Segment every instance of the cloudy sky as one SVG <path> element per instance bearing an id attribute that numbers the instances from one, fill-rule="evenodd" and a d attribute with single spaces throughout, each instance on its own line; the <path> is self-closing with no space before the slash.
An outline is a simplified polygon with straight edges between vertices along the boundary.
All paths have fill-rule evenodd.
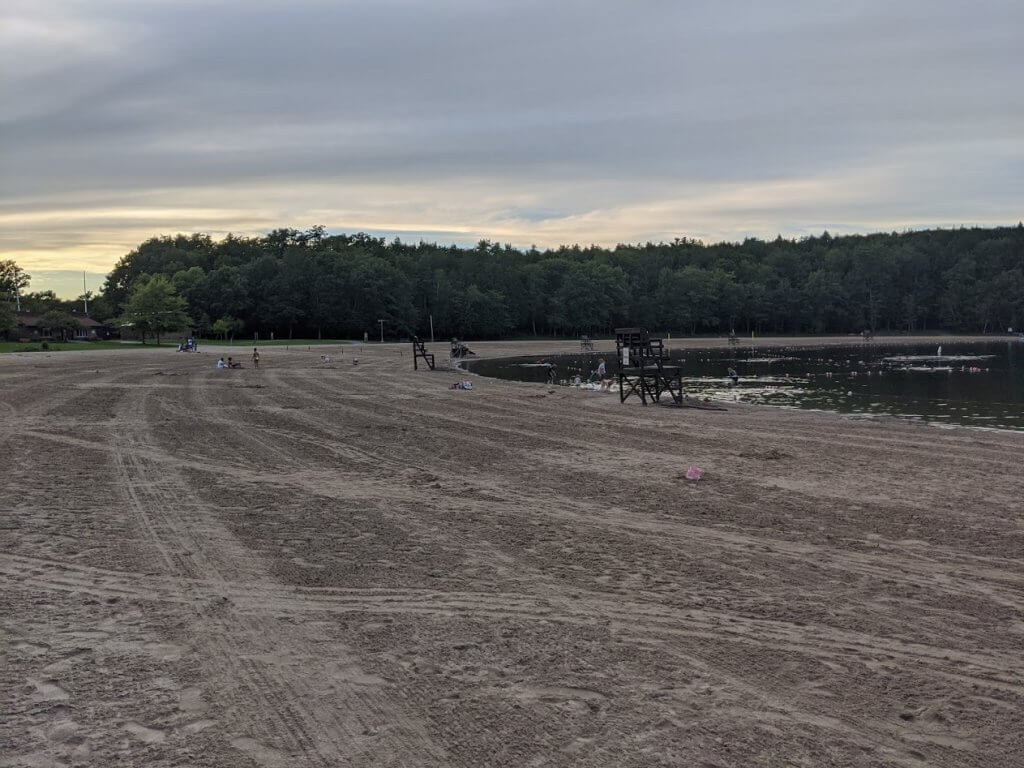
<path id="1" fill-rule="evenodd" d="M 0 20 L 0 258 L 14 258 L 36 277 L 32 287 L 74 295 L 86 269 L 94 282 L 137 243 L 153 235 L 200 231 L 216 235 L 325 224 L 330 232 L 363 231 L 414 240 L 471 243 L 482 237 L 518 245 L 633 242 L 687 236 L 710 240 L 967 225 L 1014 224 L 1024 216 L 1024 4 L 1018 0 L 628 0 L 3 0 Z"/>

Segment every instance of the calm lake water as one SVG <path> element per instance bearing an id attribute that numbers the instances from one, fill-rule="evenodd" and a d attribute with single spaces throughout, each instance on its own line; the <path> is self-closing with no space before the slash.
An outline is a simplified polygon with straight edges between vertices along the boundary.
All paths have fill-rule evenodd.
<path id="1" fill-rule="evenodd" d="M 875 343 L 823 348 L 778 347 L 672 350 L 672 358 L 683 365 L 684 388 L 688 394 L 727 402 L 733 401 L 869 415 L 882 414 L 937 424 L 1024 430 L 1024 343 L 1015 340 L 985 343 L 943 344 L 940 353 L 937 343 L 891 346 Z M 610 374 L 615 372 L 614 354 L 579 354 L 472 361 L 468 369 L 481 375 L 540 383 L 548 381 L 548 364 L 554 364 L 557 380 L 568 380 L 578 373 L 585 379 L 603 356 Z M 740 377 L 735 386 L 728 375 L 730 366 Z"/>

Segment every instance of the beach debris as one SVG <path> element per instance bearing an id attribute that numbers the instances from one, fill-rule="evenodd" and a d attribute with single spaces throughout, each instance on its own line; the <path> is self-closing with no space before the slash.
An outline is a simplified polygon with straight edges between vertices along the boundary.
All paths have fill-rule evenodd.
<path id="1" fill-rule="evenodd" d="M 700 481 L 703 477 L 704 473 L 702 469 L 696 466 L 690 466 L 685 473 L 685 477 L 688 481 L 695 482 Z"/>
<path id="2" fill-rule="evenodd" d="M 473 384 L 472 380 L 467 379 L 450 384 L 450 389 L 457 390 L 473 390 Z"/>

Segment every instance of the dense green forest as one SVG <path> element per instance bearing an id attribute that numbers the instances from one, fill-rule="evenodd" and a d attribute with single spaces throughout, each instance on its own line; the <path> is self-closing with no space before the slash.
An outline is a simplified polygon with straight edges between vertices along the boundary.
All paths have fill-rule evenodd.
<path id="1" fill-rule="evenodd" d="M 122 258 L 107 278 L 102 304 L 111 316 L 120 316 L 139 285 L 162 274 L 186 303 L 185 311 L 201 333 L 274 333 L 278 336 L 376 337 L 380 318 L 389 337 L 428 334 L 430 317 L 437 337 L 600 334 L 622 325 L 638 325 L 670 333 L 817 333 L 884 332 L 937 330 L 986 332 L 1024 325 L 1024 225 L 1014 227 L 957 229 L 834 237 L 827 234 L 803 239 L 707 244 L 688 239 L 656 244 L 521 250 L 483 240 L 474 248 L 391 241 L 362 234 L 328 236 L 321 226 L 307 230 L 279 229 L 256 239 L 230 236 L 216 242 L 204 234 L 150 239 Z"/>

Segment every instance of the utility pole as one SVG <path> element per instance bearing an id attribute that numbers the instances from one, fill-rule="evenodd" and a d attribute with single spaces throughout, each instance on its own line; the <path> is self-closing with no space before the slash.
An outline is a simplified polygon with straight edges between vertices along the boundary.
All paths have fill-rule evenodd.
<path id="1" fill-rule="evenodd" d="M 17 312 L 21 313 L 20 298 L 20 283 L 19 276 L 20 270 L 16 265 L 14 270 L 15 284 L 16 308 Z"/>
<path id="2" fill-rule="evenodd" d="M 88 293 L 86 283 L 86 274 L 83 270 L 83 290 L 84 312 L 85 315 L 88 316 Z"/>
<path id="3" fill-rule="evenodd" d="M 432 319 L 432 315 L 433 314 L 429 315 L 430 329 L 430 333 L 431 343 L 434 343 L 435 339 L 434 338 L 434 331 Z"/>
<path id="4" fill-rule="evenodd" d="M 378 322 L 380 325 L 380 341 L 382 344 L 384 340 L 383 329 L 384 319 L 379 319 Z"/>

